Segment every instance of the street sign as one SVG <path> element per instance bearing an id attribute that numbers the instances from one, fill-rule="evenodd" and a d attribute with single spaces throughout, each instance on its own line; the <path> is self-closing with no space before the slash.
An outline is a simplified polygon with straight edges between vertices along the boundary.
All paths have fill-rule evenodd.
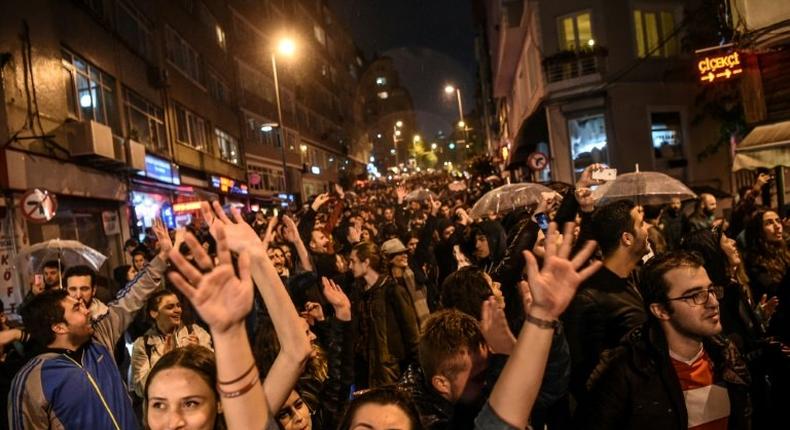
<path id="1" fill-rule="evenodd" d="M 529 155 L 527 160 L 527 164 L 530 169 L 535 171 L 539 171 L 545 169 L 549 161 L 547 155 L 541 152 L 534 152 Z"/>
<path id="2" fill-rule="evenodd" d="M 55 217 L 57 206 L 57 200 L 55 195 L 46 190 L 40 189 L 33 189 L 24 194 L 22 198 L 21 205 L 23 215 L 29 220 L 36 223 L 45 223 Z"/>
<path id="3" fill-rule="evenodd" d="M 729 80 L 740 75 L 743 71 L 740 54 L 733 49 L 732 45 L 724 45 L 724 46 L 709 48 L 695 51 L 698 56 L 697 66 L 700 81 L 704 83 L 710 83 Z"/>

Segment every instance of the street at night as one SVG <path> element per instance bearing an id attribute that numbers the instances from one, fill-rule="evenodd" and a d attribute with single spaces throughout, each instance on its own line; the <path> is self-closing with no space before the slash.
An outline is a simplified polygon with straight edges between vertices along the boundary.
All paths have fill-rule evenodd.
<path id="1" fill-rule="evenodd" d="M 0 429 L 367 430 L 777 429 L 790 420 L 790 109 L 790 1 L 772 0 L 3 0 L 0 4 L 0 380 Z"/>

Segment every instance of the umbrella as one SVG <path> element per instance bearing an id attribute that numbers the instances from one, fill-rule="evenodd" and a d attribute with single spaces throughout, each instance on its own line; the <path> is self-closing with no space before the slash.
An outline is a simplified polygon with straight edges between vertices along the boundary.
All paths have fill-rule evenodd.
<path id="1" fill-rule="evenodd" d="M 592 193 L 597 205 L 602 205 L 612 201 L 621 200 L 631 200 L 640 205 L 659 205 L 669 203 L 672 198 L 678 198 L 682 201 L 697 198 L 696 194 L 680 181 L 663 173 L 647 171 L 641 172 L 637 171 L 620 175 L 614 180 L 600 186 Z"/>
<path id="2" fill-rule="evenodd" d="M 429 196 L 436 200 L 440 197 L 435 193 L 429 190 L 424 189 L 420 188 L 410 192 L 403 198 L 407 201 L 420 201 L 420 202 L 428 200 Z"/>
<path id="3" fill-rule="evenodd" d="M 54 239 L 38 243 L 20 250 L 15 260 L 15 266 L 19 272 L 24 275 L 40 272 L 45 262 L 52 260 L 59 261 L 61 268 L 79 265 L 87 265 L 98 271 L 108 257 L 76 240 L 66 240 Z"/>
<path id="4" fill-rule="evenodd" d="M 533 205 L 537 205 L 540 201 L 542 193 L 554 193 L 554 191 L 543 185 L 535 183 L 516 183 L 503 185 L 488 192 L 479 199 L 471 209 L 470 214 L 471 218 L 482 218 L 492 212 L 496 214 L 500 214 L 514 209 Z"/>
<path id="5" fill-rule="evenodd" d="M 448 189 L 455 192 L 462 191 L 466 189 L 466 184 L 462 181 L 453 181 L 448 185 Z"/>

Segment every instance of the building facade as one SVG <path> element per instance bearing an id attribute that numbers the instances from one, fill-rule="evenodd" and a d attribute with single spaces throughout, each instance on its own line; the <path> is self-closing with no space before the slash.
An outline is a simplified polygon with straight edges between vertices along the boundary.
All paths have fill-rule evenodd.
<path id="1" fill-rule="evenodd" d="M 3 2 L 0 6 L 0 87 L 4 102 L 0 109 L 0 187 L 4 192 L 2 250 L 10 255 L 25 245 L 55 238 L 79 240 L 108 256 L 104 274 L 125 261 L 121 246 L 131 235 L 141 239 L 159 213 L 171 228 L 199 218 L 199 200 L 212 200 L 253 209 L 298 201 L 325 190 L 346 170 L 359 169 L 368 158 L 357 101 L 357 83 L 363 61 L 358 49 L 323 1 L 184 0 L 161 2 L 150 0 L 33 0 Z M 297 57 L 278 63 L 284 131 L 282 142 L 263 125 L 277 122 L 271 56 L 273 44 L 283 32 L 297 39 Z M 25 196 L 33 189 L 46 189 L 58 199 L 56 216 L 47 222 L 25 212 Z M 283 145 L 287 170 L 283 171 Z"/>
<path id="2" fill-rule="evenodd" d="M 720 150 L 709 154 L 704 150 L 720 137 L 720 123 L 704 113 L 697 100 L 700 90 L 696 78 L 692 43 L 712 43 L 707 40 L 690 40 L 696 24 L 713 16 L 713 11 L 705 10 L 702 1 L 675 1 L 579 0 L 558 2 L 493 0 L 484 2 L 486 34 L 491 65 L 492 93 L 496 103 L 496 135 L 492 145 L 504 166 L 516 179 L 555 180 L 573 183 L 580 172 L 591 163 L 606 163 L 622 173 L 639 169 L 665 172 L 695 186 L 708 186 L 729 191 L 729 150 Z M 536 152 L 545 153 L 551 161 L 543 171 L 532 172 L 525 166 L 529 155 Z"/>

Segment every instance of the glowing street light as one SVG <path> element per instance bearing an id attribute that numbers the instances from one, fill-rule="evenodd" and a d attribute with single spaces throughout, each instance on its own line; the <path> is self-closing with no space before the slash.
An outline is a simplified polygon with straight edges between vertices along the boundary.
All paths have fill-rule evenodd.
<path id="1" fill-rule="evenodd" d="M 460 88 L 447 84 L 444 90 L 446 94 L 450 95 L 454 92 L 456 92 L 459 115 L 459 120 L 458 125 L 464 132 L 464 137 L 466 141 L 468 141 L 468 137 L 465 125 L 464 117 L 463 112 L 462 100 Z"/>
<path id="2" fill-rule="evenodd" d="M 463 129 L 466 126 L 465 121 L 461 120 L 462 121 L 459 121 L 457 125 L 458 125 L 458 127 Z"/>
<path id="3" fill-rule="evenodd" d="M 271 50 L 271 59 L 276 100 L 276 104 L 278 117 L 278 137 L 280 142 L 283 173 L 283 178 L 284 192 L 288 193 L 288 179 L 286 159 L 285 138 L 285 132 L 282 111 L 276 58 L 277 54 L 287 57 L 292 57 L 296 50 L 296 44 L 293 39 L 285 37 L 279 40 L 275 49 Z"/>
<path id="4" fill-rule="evenodd" d="M 438 149 L 437 148 L 437 144 L 436 143 L 432 143 L 431 145 L 431 149 L 434 150 Z"/>
<path id="5" fill-rule="evenodd" d="M 455 88 L 453 85 L 447 85 L 444 89 L 445 93 L 449 94 L 447 95 L 454 93 L 456 89 Z"/>
<path id="6" fill-rule="evenodd" d="M 395 124 L 397 128 L 398 127 L 399 128 L 403 126 L 403 122 L 401 120 L 397 120 Z"/>
<path id="7" fill-rule="evenodd" d="M 421 136 L 419 134 L 415 134 L 413 138 L 413 142 L 420 142 L 421 140 Z"/>

